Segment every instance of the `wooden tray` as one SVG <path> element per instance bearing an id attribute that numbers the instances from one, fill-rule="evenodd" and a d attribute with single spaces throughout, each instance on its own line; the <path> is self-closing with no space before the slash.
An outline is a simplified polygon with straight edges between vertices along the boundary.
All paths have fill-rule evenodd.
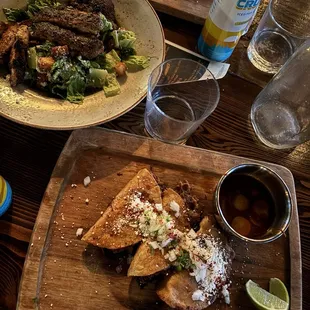
<path id="1" fill-rule="evenodd" d="M 43 199 L 36 223 L 24 268 L 20 289 L 17 309 L 93 309 L 169 309 L 166 305 L 159 301 L 152 285 L 140 290 L 135 279 L 126 277 L 127 262 L 121 254 L 114 256 L 108 255 L 101 249 L 87 245 L 76 237 L 76 230 L 81 227 L 85 232 L 100 216 L 112 199 L 135 174 L 143 167 L 151 168 L 157 176 L 171 187 L 175 187 L 179 181 L 187 179 L 194 187 L 194 194 L 200 198 L 209 212 L 214 212 L 213 199 L 214 189 L 219 179 L 229 168 L 242 163 L 258 162 L 244 158 L 183 146 L 165 144 L 151 139 L 97 128 L 74 131 L 68 141 L 57 163 Z M 285 181 L 290 189 L 293 200 L 293 217 L 288 234 L 272 243 L 264 245 L 247 244 L 231 237 L 231 244 L 237 254 L 233 264 L 233 286 L 231 292 L 231 309 L 254 309 L 245 293 L 244 284 L 250 278 L 266 288 L 270 277 L 277 277 L 283 280 L 290 289 L 291 309 L 302 310 L 301 258 L 298 216 L 293 176 L 289 170 L 284 167 L 267 163 L 263 163 L 278 173 Z M 209 309 L 229 309 L 225 304 L 217 303 Z M 90 176 L 93 182 L 85 189 L 83 181 L 86 176 Z M 84 203 L 89 198 L 89 204 Z M 77 184 L 76 188 L 71 184 Z"/>

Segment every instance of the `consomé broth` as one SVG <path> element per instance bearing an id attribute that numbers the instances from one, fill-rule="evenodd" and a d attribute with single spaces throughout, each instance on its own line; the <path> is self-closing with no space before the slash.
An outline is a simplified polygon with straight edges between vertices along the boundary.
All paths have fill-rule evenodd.
<path id="1" fill-rule="evenodd" d="M 270 227 L 275 217 L 275 206 L 271 195 L 267 188 L 260 182 L 254 178 L 248 175 L 241 175 L 233 175 L 227 178 L 223 184 L 220 193 L 220 203 L 224 216 L 229 224 L 235 231 L 244 236 L 255 239 L 264 235 Z"/>

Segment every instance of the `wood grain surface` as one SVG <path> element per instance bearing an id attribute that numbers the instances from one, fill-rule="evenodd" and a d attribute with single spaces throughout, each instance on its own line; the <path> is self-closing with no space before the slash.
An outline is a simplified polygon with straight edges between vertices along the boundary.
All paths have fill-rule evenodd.
<path id="1" fill-rule="evenodd" d="M 69 139 L 56 165 L 42 202 L 33 233 L 20 288 L 18 310 L 29 310 L 33 308 L 33 298 L 38 308 L 47 309 L 51 304 L 53 309 L 111 309 L 169 309 L 156 296 L 154 283 L 141 290 L 134 279 L 127 277 L 128 263 L 128 253 L 113 254 L 96 247 L 88 245 L 75 236 L 78 228 L 83 228 L 84 234 L 93 225 L 110 204 L 113 199 L 136 174 L 139 170 L 146 168 L 153 172 L 168 187 L 175 188 L 179 182 L 187 180 L 192 186 L 194 196 L 198 198 L 206 215 L 215 213 L 214 194 L 218 181 L 225 172 L 236 165 L 254 162 L 244 158 L 195 148 L 165 144 L 155 140 L 98 128 L 74 131 Z M 274 242 L 262 245 L 248 244 L 232 236 L 228 236 L 230 244 L 236 254 L 232 268 L 231 309 L 254 309 L 246 295 L 244 286 L 249 278 L 267 289 L 270 277 L 276 277 L 282 279 L 290 290 L 292 310 L 301 310 L 301 260 L 299 230 L 296 199 L 293 176 L 288 169 L 277 165 L 255 162 L 259 164 L 267 165 L 281 176 L 291 191 L 293 202 L 293 217 L 288 234 Z M 228 309 L 225 304 L 217 302 L 210 309 Z M 91 184 L 85 188 L 83 181 L 86 176 L 91 177 Z"/>
<path id="2" fill-rule="evenodd" d="M 15 309 L 19 284 L 23 266 L 31 235 L 42 198 L 57 160 L 71 132 L 42 131 L 38 129 L 28 128 L 0 117 L 0 172 L 10 183 L 13 189 L 13 203 L 11 208 L 0 220 L 0 309 Z M 244 54 L 245 48 L 241 42 L 231 59 L 233 72 L 220 81 L 221 99 L 218 107 L 190 139 L 187 144 L 193 146 L 280 164 L 290 169 L 294 175 L 297 197 L 300 226 L 303 269 L 303 309 L 310 309 L 310 245 L 310 144 L 306 143 L 290 150 L 274 150 L 267 148 L 258 141 L 255 136 L 249 120 L 250 106 L 261 89 L 260 85 L 265 85 L 268 77 L 264 79 L 259 77 L 254 80 L 243 74 L 241 69 L 236 74 L 234 68 L 240 67 L 244 60 L 238 57 L 238 51 Z M 160 13 L 167 39 L 190 49 L 195 50 L 197 39 L 202 27 Z M 145 106 L 141 104 L 130 112 L 116 120 L 103 126 L 109 128 L 144 135 L 143 116 Z"/>
<path id="3" fill-rule="evenodd" d="M 203 25 L 207 16 L 213 0 L 151 0 L 150 2 L 157 11 L 161 12 L 198 24 Z"/>

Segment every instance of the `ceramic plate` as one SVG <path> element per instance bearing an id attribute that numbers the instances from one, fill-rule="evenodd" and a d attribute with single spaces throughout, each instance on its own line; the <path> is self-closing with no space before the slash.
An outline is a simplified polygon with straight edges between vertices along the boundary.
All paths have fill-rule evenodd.
<path id="1" fill-rule="evenodd" d="M 81 128 L 100 124 L 114 119 L 127 112 L 139 103 L 146 95 L 148 77 L 154 68 L 164 60 L 165 48 L 163 29 L 156 13 L 148 1 L 144 0 L 113 0 L 115 8 L 117 19 L 120 25 L 135 32 L 137 36 L 136 49 L 138 54 L 151 56 L 151 63 L 148 69 L 134 73 L 128 73 L 127 79 L 121 87 L 121 94 L 110 98 L 106 98 L 102 90 L 85 98 L 83 104 L 79 105 L 73 104 L 69 102 L 48 97 L 39 92 L 22 85 L 13 90 L 4 78 L 0 78 L 0 115 L 22 124 L 40 128 L 61 130 Z M 2 12 L 2 7 L 22 7 L 26 5 L 26 0 L 1 0 L 0 8 Z M 2 15 L 0 19 L 5 19 Z"/>

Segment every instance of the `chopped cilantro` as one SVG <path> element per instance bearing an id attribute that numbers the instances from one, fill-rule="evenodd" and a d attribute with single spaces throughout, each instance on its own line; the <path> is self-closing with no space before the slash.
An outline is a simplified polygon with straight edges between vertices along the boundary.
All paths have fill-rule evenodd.
<path id="1" fill-rule="evenodd" d="M 176 240 L 172 240 L 168 246 L 169 249 L 173 249 L 174 248 L 178 245 L 178 241 Z"/>
<path id="2" fill-rule="evenodd" d="M 186 250 L 181 250 L 180 254 L 178 256 L 176 262 L 175 260 L 175 265 L 178 271 L 184 269 L 193 269 L 194 267 L 193 263 L 192 262 L 190 257 L 189 252 L 185 251 Z"/>

